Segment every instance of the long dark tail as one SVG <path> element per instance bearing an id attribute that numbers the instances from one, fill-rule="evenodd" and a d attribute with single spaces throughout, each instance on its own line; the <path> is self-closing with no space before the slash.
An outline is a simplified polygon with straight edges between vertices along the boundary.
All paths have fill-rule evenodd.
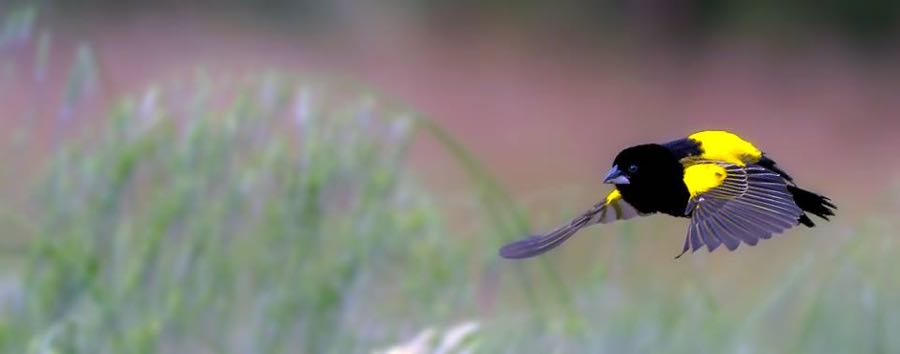
<path id="1" fill-rule="evenodd" d="M 828 197 L 811 192 L 792 185 L 787 185 L 788 190 L 793 196 L 795 202 L 802 210 L 817 216 L 828 221 L 830 216 L 835 216 L 834 212 L 837 208 Z M 815 225 L 807 214 L 803 214 L 799 220 L 799 222 L 808 227 L 814 227 Z"/>

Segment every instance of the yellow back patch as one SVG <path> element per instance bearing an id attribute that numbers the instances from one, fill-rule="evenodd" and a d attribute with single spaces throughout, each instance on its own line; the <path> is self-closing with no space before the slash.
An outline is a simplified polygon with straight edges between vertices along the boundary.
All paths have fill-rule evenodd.
<path id="1" fill-rule="evenodd" d="M 687 138 L 698 142 L 703 153 L 693 159 L 702 160 L 709 160 L 720 161 L 734 164 L 740 166 L 744 166 L 749 163 L 756 163 L 762 156 L 762 152 L 751 143 L 730 132 L 724 131 L 703 131 L 692 134 Z"/>
<path id="2" fill-rule="evenodd" d="M 727 175 L 725 168 L 716 164 L 696 164 L 685 168 L 683 179 L 692 199 L 700 194 L 720 186 L 724 181 Z"/>

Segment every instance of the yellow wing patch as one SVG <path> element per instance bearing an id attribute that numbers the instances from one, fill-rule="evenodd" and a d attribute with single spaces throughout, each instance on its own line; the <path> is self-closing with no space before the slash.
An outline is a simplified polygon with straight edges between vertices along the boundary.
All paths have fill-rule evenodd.
<path id="1" fill-rule="evenodd" d="M 616 202 L 621 199 L 622 199 L 621 193 L 617 189 L 613 189 L 607 196 L 605 200 L 605 204 L 608 205 L 612 204 Z"/>
<path id="2" fill-rule="evenodd" d="M 709 160 L 726 162 L 740 166 L 757 162 L 762 156 L 762 152 L 751 143 L 730 132 L 724 131 L 703 131 L 692 134 L 687 138 L 698 142 L 703 153 L 695 158 L 699 160 Z"/>
<path id="3" fill-rule="evenodd" d="M 692 198 L 721 185 L 727 176 L 725 168 L 717 164 L 709 163 L 703 163 L 692 165 L 685 168 L 683 180 Z"/>
<path id="4" fill-rule="evenodd" d="M 626 201 L 622 197 L 621 192 L 617 189 L 613 189 L 607 196 L 604 202 L 600 204 L 600 209 L 594 219 L 594 222 L 599 223 L 609 223 L 618 220 L 626 220 L 634 217 L 643 215 Z"/>

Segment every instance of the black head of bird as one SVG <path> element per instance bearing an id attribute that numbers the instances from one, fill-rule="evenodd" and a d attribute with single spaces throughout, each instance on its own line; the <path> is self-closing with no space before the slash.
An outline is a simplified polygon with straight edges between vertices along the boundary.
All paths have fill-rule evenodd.
<path id="1" fill-rule="evenodd" d="M 620 185 L 643 185 L 648 186 L 668 178 L 680 178 L 683 174 L 683 168 L 678 159 L 673 153 L 661 145 L 655 144 L 644 144 L 635 146 L 625 149 L 618 154 L 614 160 L 612 166 L 604 180 L 605 183 Z"/>
<path id="2" fill-rule="evenodd" d="M 668 149 L 662 145 L 656 144 L 645 144 L 626 148 L 618 154 L 604 180 L 605 183 L 615 184 L 616 188 L 629 203 L 641 213 L 664 212 L 670 214 L 683 214 L 688 198 L 688 192 L 683 182 L 684 168 L 677 157 Z"/>

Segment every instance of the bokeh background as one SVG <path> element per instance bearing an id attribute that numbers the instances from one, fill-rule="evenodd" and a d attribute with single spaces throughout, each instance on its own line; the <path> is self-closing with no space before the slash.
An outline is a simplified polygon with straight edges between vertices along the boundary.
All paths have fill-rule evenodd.
<path id="1" fill-rule="evenodd" d="M 12 353 L 335 353 L 356 352 L 445 353 L 673 353 L 900 352 L 900 267 L 897 214 L 900 210 L 900 3 L 888 0 L 766 1 L 734 0 L 499 1 L 392 0 L 379 2 L 335 1 L 45 1 L 0 1 L 0 350 Z M 673 261 L 685 234 L 685 221 L 656 217 L 588 229 L 560 249 L 530 261 L 507 261 L 495 256 L 502 243 L 562 224 L 606 194 L 601 177 L 618 150 L 636 143 L 671 140 L 701 129 L 731 129 L 758 144 L 806 187 L 830 196 L 840 208 L 837 218 L 814 229 L 797 229 L 753 247 L 697 253 Z"/>

